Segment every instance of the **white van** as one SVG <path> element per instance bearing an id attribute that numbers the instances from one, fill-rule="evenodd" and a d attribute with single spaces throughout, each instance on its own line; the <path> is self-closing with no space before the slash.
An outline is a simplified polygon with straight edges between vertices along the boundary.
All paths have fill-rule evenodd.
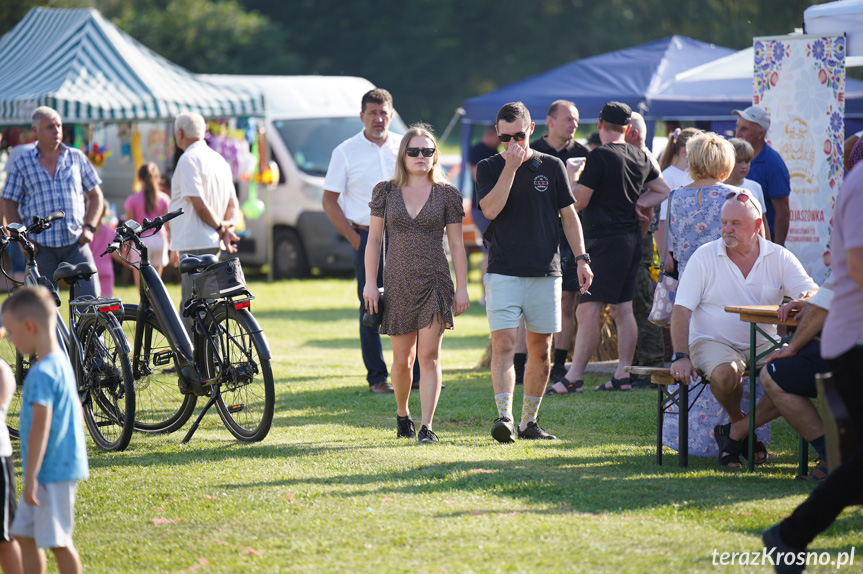
<path id="1" fill-rule="evenodd" d="M 270 192 L 271 202 L 269 217 L 273 228 L 266 229 L 267 215 L 246 222 L 249 233 L 238 245 L 240 259 L 247 265 L 262 265 L 266 263 L 268 241 L 274 241 L 273 275 L 280 278 L 305 276 L 312 270 L 323 273 L 347 273 L 353 271 L 353 247 L 335 230 L 322 208 L 323 184 L 333 150 L 338 145 L 358 133 L 363 127 L 359 117 L 362 96 L 376 86 L 360 77 L 329 76 L 255 76 L 203 75 L 202 79 L 240 89 L 245 87 L 259 90 L 267 98 L 266 137 L 270 152 L 268 156 L 279 165 L 280 178 L 277 187 Z M 403 133 L 407 130 L 397 115 L 389 128 L 396 133 Z M 248 198 L 248 184 L 242 183 L 240 190 L 240 205 Z M 258 185 L 258 198 L 264 200 L 266 191 L 264 186 Z"/>

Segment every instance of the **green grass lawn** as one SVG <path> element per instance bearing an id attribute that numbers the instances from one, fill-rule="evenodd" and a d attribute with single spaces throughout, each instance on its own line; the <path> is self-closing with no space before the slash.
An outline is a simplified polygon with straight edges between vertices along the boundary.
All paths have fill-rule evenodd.
<path id="1" fill-rule="evenodd" d="M 714 459 L 690 458 L 689 469 L 678 469 L 676 454 L 668 453 L 663 467 L 654 465 L 655 392 L 597 393 L 546 398 L 541 407 L 541 424 L 561 439 L 550 443 L 497 444 L 489 435 L 494 410 L 489 372 L 476 367 L 488 339 L 484 309 L 475 304 L 444 337 L 442 360 L 445 384 L 436 417 L 437 446 L 396 439 L 394 397 L 368 393 L 359 349 L 355 285 L 347 279 L 251 282 L 257 298 L 252 307 L 271 344 L 276 385 L 276 413 L 272 431 L 261 444 L 235 442 L 212 410 L 188 446 L 179 445 L 187 428 L 170 435 L 135 435 L 126 452 L 106 455 L 89 442 L 91 477 L 79 486 L 75 538 L 86 572 L 575 572 L 580 571 L 643 572 L 715 571 L 712 553 L 761 550 L 760 531 L 789 514 L 813 486 L 792 480 L 796 467 L 796 437 L 785 423 L 774 424 L 772 449 L 779 457 L 752 473 L 720 470 Z M 857 507 L 845 513 L 811 548 L 836 554 L 863 545 L 863 516 Z M 124 300 L 134 301 L 132 289 L 118 289 Z M 420 415 L 418 396 L 410 402 L 414 416 Z M 478 286 L 472 283 L 472 300 L 479 298 Z M 389 341 L 385 336 L 385 356 L 390 360 Z"/>

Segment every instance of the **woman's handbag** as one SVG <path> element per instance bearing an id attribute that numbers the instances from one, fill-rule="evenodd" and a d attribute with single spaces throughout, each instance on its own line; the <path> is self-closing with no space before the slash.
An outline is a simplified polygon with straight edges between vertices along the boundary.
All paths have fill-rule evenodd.
<path id="1" fill-rule="evenodd" d="M 377 305 L 377 311 L 373 313 L 367 308 L 364 312 L 362 319 L 362 323 L 366 326 L 373 328 L 379 328 L 382 322 L 384 306 L 384 287 L 379 287 L 380 296 Z M 383 258 L 383 266 L 385 271 L 386 263 L 386 249 L 387 229 L 386 227 L 387 219 L 388 197 L 392 184 L 389 180 L 386 184 L 384 219 L 382 242 Z"/>
<path id="2" fill-rule="evenodd" d="M 648 320 L 652 323 L 661 327 L 670 327 L 670 321 L 676 293 L 678 286 L 678 280 L 666 274 L 664 268 L 670 230 L 670 203 L 673 192 L 669 195 L 668 202 L 666 226 L 666 231 L 663 241 L 663 248 L 659 254 L 660 262 L 660 275 L 655 289 L 652 308 L 648 316 Z"/>

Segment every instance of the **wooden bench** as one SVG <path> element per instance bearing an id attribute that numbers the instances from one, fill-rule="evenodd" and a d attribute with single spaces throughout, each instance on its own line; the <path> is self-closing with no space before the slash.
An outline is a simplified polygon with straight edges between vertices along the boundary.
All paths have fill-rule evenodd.
<path id="1" fill-rule="evenodd" d="M 702 376 L 702 381 L 694 385 L 680 385 L 676 391 L 669 391 L 669 386 L 679 384 L 670 373 L 670 368 L 631 366 L 623 369 L 632 375 L 649 376 L 651 383 L 656 384 L 658 392 L 657 413 L 656 464 L 662 466 L 662 453 L 663 423 L 666 410 L 670 407 L 677 407 L 677 413 L 668 413 L 678 415 L 679 449 L 679 455 L 678 462 L 680 467 L 688 467 L 688 431 L 689 391 L 701 387 L 700 392 L 706 387 L 708 381 Z"/>
<path id="2" fill-rule="evenodd" d="M 669 407 L 677 407 L 677 412 L 668 412 L 668 414 L 678 414 L 678 432 L 679 436 L 678 455 L 678 463 L 680 467 L 688 467 L 688 431 L 689 393 L 696 388 L 700 394 L 710 384 L 700 371 L 696 373 L 702 378 L 699 383 L 687 385 L 680 385 L 677 390 L 672 392 L 668 390 L 670 385 L 677 385 L 678 381 L 671 376 L 669 368 L 630 366 L 623 369 L 631 374 L 650 377 L 650 381 L 657 386 L 658 391 L 657 410 L 657 428 L 656 459 L 657 465 L 662 465 L 662 452 L 663 422 L 666 411 Z M 798 473 L 802 475 L 808 473 L 808 444 L 801 436 L 799 440 Z M 743 377 L 751 376 L 748 369 L 743 373 Z"/>

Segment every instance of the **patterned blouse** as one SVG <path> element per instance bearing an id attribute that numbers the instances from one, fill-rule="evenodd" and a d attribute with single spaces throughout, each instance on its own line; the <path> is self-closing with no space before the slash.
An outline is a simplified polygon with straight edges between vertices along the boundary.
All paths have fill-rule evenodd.
<path id="1" fill-rule="evenodd" d="M 721 210 L 728 192 L 740 189 L 726 184 L 719 184 L 700 188 L 684 187 L 676 189 L 671 197 L 669 219 L 670 249 L 678 263 L 679 276 L 682 275 L 690 257 L 701 246 L 721 237 Z"/>

